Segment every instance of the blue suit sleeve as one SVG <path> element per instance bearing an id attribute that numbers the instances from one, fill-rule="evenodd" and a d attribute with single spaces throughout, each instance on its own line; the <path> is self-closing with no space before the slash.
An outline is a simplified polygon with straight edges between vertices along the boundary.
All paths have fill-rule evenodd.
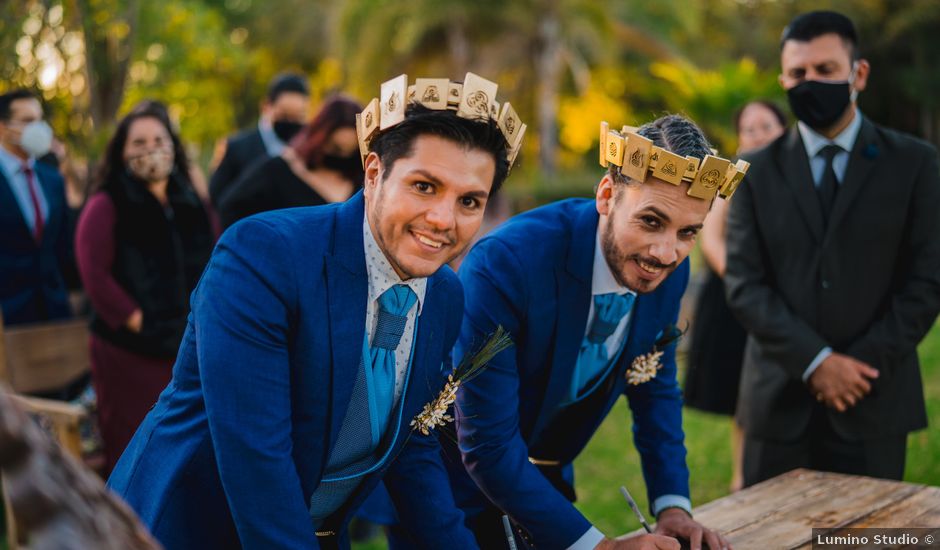
<path id="1" fill-rule="evenodd" d="M 682 426 L 682 398 L 677 380 L 676 347 L 674 342 L 665 349 L 662 359 L 662 367 L 655 378 L 636 386 L 628 384 L 625 391 L 633 418 L 633 436 L 635 446 L 640 455 L 643 473 L 651 508 L 657 498 L 667 494 L 689 497 L 689 473 L 686 463 L 686 451 Z M 680 279 L 674 283 L 676 287 L 667 321 L 676 324 L 678 317 L 681 297 L 687 285 L 689 272 L 687 260 L 672 276 Z"/>
<path id="2" fill-rule="evenodd" d="M 223 235 L 193 297 L 193 307 L 199 368 L 209 426 L 221 480 L 243 548 L 319 548 L 292 455 L 290 369 L 288 350 L 293 312 L 297 299 L 296 283 L 290 262 L 291 254 L 282 237 L 262 221 L 249 220 L 234 227 Z"/>
<path id="3" fill-rule="evenodd" d="M 528 448 L 519 431 L 519 376 L 514 347 L 499 354 L 484 372 L 458 392 L 458 439 L 465 467 L 472 478 L 490 500 L 528 530 L 538 547 L 569 547 L 591 528 L 591 523 L 528 461 Z M 466 296 L 465 316 L 456 349 L 455 358 L 471 352 L 501 324 L 517 341 L 524 318 L 525 290 L 522 267 L 512 252 L 494 238 L 481 241 L 464 262 L 459 272 Z"/>

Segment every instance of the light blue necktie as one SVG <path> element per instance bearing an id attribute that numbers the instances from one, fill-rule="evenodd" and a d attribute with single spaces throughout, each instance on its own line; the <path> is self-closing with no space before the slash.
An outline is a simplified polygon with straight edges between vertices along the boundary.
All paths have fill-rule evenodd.
<path id="1" fill-rule="evenodd" d="M 369 352 L 373 373 L 375 400 L 379 425 L 379 433 L 384 433 L 393 406 L 396 374 L 396 357 L 395 350 L 399 345 L 407 320 L 407 314 L 418 298 L 408 285 L 399 284 L 388 289 L 378 298 L 378 318 L 375 332 Z"/>
<path id="2" fill-rule="evenodd" d="M 605 370 L 610 360 L 605 343 L 614 332 L 625 315 L 630 311 L 635 298 L 633 294 L 608 293 L 594 296 L 594 314 L 588 333 L 582 342 L 575 367 L 569 402 L 575 401 L 581 391 L 587 388 L 588 384 Z"/>

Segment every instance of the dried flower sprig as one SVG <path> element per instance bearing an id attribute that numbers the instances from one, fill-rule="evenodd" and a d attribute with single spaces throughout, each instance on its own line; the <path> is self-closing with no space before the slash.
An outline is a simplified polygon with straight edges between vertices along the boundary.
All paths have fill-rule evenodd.
<path id="1" fill-rule="evenodd" d="M 436 399 L 429 403 L 425 404 L 423 409 L 410 423 L 411 428 L 427 436 L 435 428 L 454 421 L 453 416 L 447 413 L 456 399 L 456 394 L 461 385 L 472 380 L 484 371 L 495 356 L 513 344 L 511 337 L 502 326 L 498 326 L 481 347 L 474 352 L 463 357 L 458 365 L 448 377 L 448 381 Z"/>
<path id="2" fill-rule="evenodd" d="M 688 329 L 688 323 L 685 329 L 681 329 L 670 323 L 658 334 L 651 352 L 637 356 L 626 373 L 627 382 L 634 386 L 647 382 L 655 377 L 662 366 L 661 359 L 667 347 L 678 342 Z"/>

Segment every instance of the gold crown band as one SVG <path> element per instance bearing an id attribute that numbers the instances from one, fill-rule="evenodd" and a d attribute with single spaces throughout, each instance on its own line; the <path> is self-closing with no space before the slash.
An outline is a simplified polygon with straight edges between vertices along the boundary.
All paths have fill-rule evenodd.
<path id="1" fill-rule="evenodd" d="M 712 200 L 716 194 L 724 199 L 730 199 L 740 184 L 749 168 L 750 164 L 742 159 L 733 164 L 729 160 L 716 156 L 716 151 L 702 159 L 692 156 L 681 156 L 654 145 L 652 141 L 638 134 L 635 127 L 624 126 L 621 131 L 610 130 L 607 122 L 600 122 L 600 142 L 599 161 L 601 166 L 606 168 L 611 164 L 618 166 L 622 175 L 641 182 L 645 181 L 647 172 L 657 178 L 678 186 L 683 180 L 691 183 L 687 195 L 706 200 Z"/>
<path id="2" fill-rule="evenodd" d="M 369 151 L 369 143 L 379 133 L 404 121 L 407 103 L 417 103 L 434 110 L 453 110 L 460 117 L 472 120 L 491 119 L 496 122 L 504 137 L 509 148 L 507 157 L 511 168 L 519 152 L 527 126 L 521 122 L 516 112 L 508 101 L 501 105 L 496 100 L 497 84 L 468 71 L 462 84 L 445 78 L 418 78 L 409 87 L 407 75 L 403 74 L 381 84 L 380 98 L 373 98 L 362 112 L 356 116 L 359 145 L 363 166 Z"/>

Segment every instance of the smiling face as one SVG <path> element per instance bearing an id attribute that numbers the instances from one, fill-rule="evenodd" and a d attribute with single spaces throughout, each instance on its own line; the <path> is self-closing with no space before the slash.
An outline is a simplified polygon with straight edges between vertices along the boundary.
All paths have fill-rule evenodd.
<path id="1" fill-rule="evenodd" d="M 688 196 L 688 183 L 676 186 L 650 176 L 644 183 L 616 184 L 608 174 L 599 183 L 596 198 L 596 206 L 600 215 L 599 228 L 604 256 L 616 280 L 637 293 L 648 293 L 654 291 L 690 253 L 712 202 Z"/>
<path id="2" fill-rule="evenodd" d="M 431 135 L 419 135 L 414 141 L 411 154 L 398 158 L 387 172 L 377 153 L 370 153 L 366 160 L 364 189 L 367 217 L 377 242 L 397 274 L 404 279 L 430 276 L 443 265 L 463 252 L 482 223 L 484 211 L 495 173 L 495 161 L 491 154 L 479 149 L 466 149 L 449 140 Z"/>

